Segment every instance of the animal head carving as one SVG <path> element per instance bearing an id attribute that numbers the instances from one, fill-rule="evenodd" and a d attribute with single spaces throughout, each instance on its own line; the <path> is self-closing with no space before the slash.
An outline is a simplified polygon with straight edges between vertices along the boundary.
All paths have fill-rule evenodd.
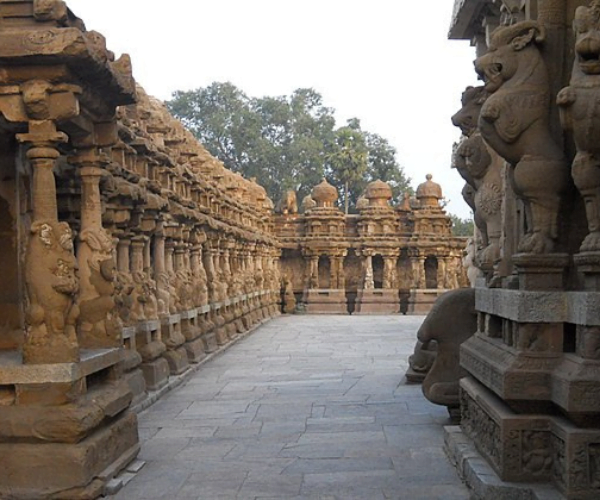
<path id="1" fill-rule="evenodd" d="M 484 82 L 485 90 L 489 93 L 494 93 L 507 81 L 511 80 L 516 74 L 522 62 L 522 58 L 527 49 L 543 43 L 545 36 L 545 29 L 535 21 L 523 21 L 511 26 L 501 27 L 495 30 L 492 35 L 488 53 L 478 58 L 475 62 L 475 70 Z"/>
<path id="2" fill-rule="evenodd" d="M 452 122 L 455 126 L 460 128 L 462 133 L 468 137 L 472 135 L 477 128 L 478 121 L 481 108 L 487 98 L 488 94 L 483 86 L 474 87 L 470 86 L 465 89 L 462 95 L 462 108 L 451 118 Z"/>
<path id="3" fill-rule="evenodd" d="M 589 7 L 579 7 L 576 11 L 573 27 L 576 37 L 575 52 L 577 58 L 575 63 L 584 74 L 592 75 L 596 75 L 600 74 L 600 0 L 593 0 Z"/>

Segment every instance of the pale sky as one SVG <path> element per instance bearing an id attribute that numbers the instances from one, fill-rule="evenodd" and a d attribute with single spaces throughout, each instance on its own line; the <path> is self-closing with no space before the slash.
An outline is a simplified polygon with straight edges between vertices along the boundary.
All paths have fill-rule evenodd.
<path id="1" fill-rule="evenodd" d="M 398 152 L 398 159 L 415 188 L 429 172 L 442 187 L 448 201 L 447 210 L 463 218 L 471 215 L 461 196 L 463 180 L 450 166 L 452 144 L 460 138 L 460 131 L 451 124 L 450 117 L 460 108 L 460 96 L 466 86 L 478 84 L 472 62 L 476 54 L 467 41 L 447 41 L 454 0 L 302 0 L 195 0 L 100 0 L 66 0 L 73 12 L 84 20 L 88 29 L 98 31 L 106 37 L 108 48 L 118 55 L 124 52 L 131 54 L 135 79 L 150 93 L 163 100 L 169 99 L 173 91 L 204 87 L 215 81 L 230 81 L 250 96 L 289 95 L 299 87 L 312 87 L 323 95 L 324 105 L 335 108 L 339 126 L 351 117 L 360 118 L 363 129 L 386 137 Z"/>

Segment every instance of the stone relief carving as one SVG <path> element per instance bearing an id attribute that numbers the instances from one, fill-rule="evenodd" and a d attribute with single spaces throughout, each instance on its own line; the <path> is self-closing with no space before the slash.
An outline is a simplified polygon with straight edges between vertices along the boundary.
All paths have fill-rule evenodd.
<path id="1" fill-rule="evenodd" d="M 113 255 L 113 243 L 111 238 L 103 228 L 99 227 L 83 230 L 79 237 L 81 243 L 78 251 L 82 277 L 86 278 L 90 286 L 82 289 L 78 302 L 80 310 L 80 315 L 79 319 L 80 327 L 85 336 L 93 339 L 96 346 L 113 346 L 120 341 L 120 333 L 121 323 L 118 313 L 115 309 L 116 305 L 114 295 L 115 291 L 116 265 Z"/>
<path id="2" fill-rule="evenodd" d="M 282 196 L 275 208 L 275 212 L 281 214 L 298 214 L 298 208 L 296 194 L 295 190 L 287 190 Z"/>
<path id="3" fill-rule="evenodd" d="M 573 136 L 577 150 L 572 166 L 571 173 L 576 186 L 584 200 L 589 232 L 581 246 L 580 251 L 600 251 L 600 143 L 598 139 L 600 132 L 600 111 L 597 104 L 600 98 L 600 2 L 594 0 L 589 7 L 579 7 L 575 12 L 574 29 L 576 38 L 575 49 L 575 59 L 570 84 L 559 93 L 557 98 L 563 127 L 573 132 Z"/>
<path id="4" fill-rule="evenodd" d="M 26 310 L 26 320 L 27 330 L 23 353 L 25 359 L 28 363 L 68 362 L 79 361 L 79 352 L 76 334 L 76 324 L 79 314 L 79 308 L 75 301 L 79 288 L 79 279 L 77 273 L 77 263 L 73 251 L 72 231 L 67 223 L 48 220 L 39 220 L 32 223 L 28 250 L 26 260 L 26 282 L 29 305 Z"/>
<path id="5" fill-rule="evenodd" d="M 568 187 L 568 174 L 563 151 L 551 136 L 549 122 L 550 96 L 550 84 L 547 70 L 539 49 L 545 38 L 544 28 L 535 21 L 523 21 L 511 26 L 498 28 L 492 35 L 488 53 L 478 58 L 475 63 L 476 70 L 485 82 L 484 88 L 490 95 L 482 107 L 479 122 L 480 131 L 487 144 L 511 165 L 510 179 L 515 193 L 524 203 L 527 222 L 526 233 L 519 245 L 519 251 L 526 253 L 550 253 L 556 250 L 559 212 L 563 196 Z"/>
<path id="6" fill-rule="evenodd" d="M 437 356 L 423 383 L 423 392 L 426 398 L 437 404 L 447 406 L 452 416 L 456 416 L 459 406 L 459 381 L 466 373 L 457 362 L 460 345 L 477 331 L 477 320 L 475 312 L 475 289 L 469 288 L 450 291 L 440 296 L 425 319 L 417 334 L 418 340 L 422 342 L 424 348 L 434 339 L 437 344 Z M 453 318 L 452 322 L 447 321 L 449 317 Z"/>

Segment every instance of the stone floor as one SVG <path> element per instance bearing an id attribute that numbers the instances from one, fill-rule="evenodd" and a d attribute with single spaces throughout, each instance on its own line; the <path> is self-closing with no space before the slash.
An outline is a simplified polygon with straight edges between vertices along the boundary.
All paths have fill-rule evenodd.
<path id="1" fill-rule="evenodd" d="M 469 494 L 443 452 L 443 425 L 449 424 L 445 408 L 430 404 L 422 395 L 420 386 L 405 385 L 404 374 L 415 339 L 415 333 L 423 318 L 411 316 L 284 316 L 269 322 L 216 358 L 203 365 L 185 385 L 173 391 L 139 416 L 142 450 L 139 458 L 148 462 L 113 499 L 122 500 L 153 499 L 304 499 L 325 500 L 378 499 L 469 500 Z"/>

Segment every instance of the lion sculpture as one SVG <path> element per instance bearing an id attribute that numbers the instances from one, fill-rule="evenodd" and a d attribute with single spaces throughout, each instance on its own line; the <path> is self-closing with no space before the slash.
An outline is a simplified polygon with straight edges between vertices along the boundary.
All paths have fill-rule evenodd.
<path id="1" fill-rule="evenodd" d="M 492 33 L 488 52 L 475 61 L 475 69 L 484 82 L 485 89 L 490 95 L 483 105 L 479 119 L 479 129 L 487 144 L 511 165 L 509 176 L 516 196 L 523 201 L 527 223 L 524 236 L 519 245 L 519 252 L 538 254 L 555 252 L 558 235 L 558 219 L 563 197 L 569 186 L 568 168 L 562 149 L 551 136 L 549 122 L 551 92 L 547 69 L 539 49 L 545 38 L 545 29 L 535 21 L 523 21 L 510 26 L 502 26 Z"/>
<path id="2" fill-rule="evenodd" d="M 600 251 L 600 143 L 598 139 L 600 132 L 600 113 L 596 104 L 600 101 L 600 1 L 594 0 L 590 7 L 580 7 L 576 10 L 574 28 L 576 37 L 575 50 L 575 60 L 570 85 L 560 92 L 557 99 L 563 127 L 572 131 L 577 151 L 576 155 L 572 164 L 571 175 L 584 200 L 589 232 L 581 246 L 580 251 Z"/>

